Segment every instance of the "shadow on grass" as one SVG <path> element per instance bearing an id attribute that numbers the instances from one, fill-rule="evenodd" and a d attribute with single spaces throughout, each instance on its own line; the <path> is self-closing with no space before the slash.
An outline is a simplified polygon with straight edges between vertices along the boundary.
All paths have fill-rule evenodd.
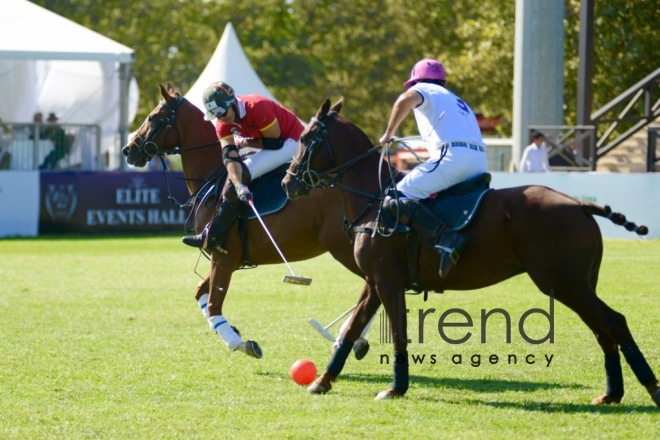
<path id="1" fill-rule="evenodd" d="M 432 377 L 411 375 L 410 380 L 412 384 L 431 387 L 459 389 L 484 393 L 495 393 L 511 391 L 518 391 L 529 392 L 538 390 L 559 389 L 581 389 L 586 387 L 579 384 L 565 384 L 542 382 L 516 381 L 496 379 L 468 379 L 444 377 L 445 378 L 436 378 Z M 339 380 L 359 382 L 379 383 L 390 383 L 392 379 L 391 375 L 352 375 L 342 375 Z"/>
<path id="2" fill-rule="evenodd" d="M 453 404 L 484 405 L 504 409 L 515 409 L 551 413 L 596 413 L 600 414 L 647 413 L 658 413 L 658 408 L 651 402 L 647 405 L 628 405 L 624 403 L 619 405 L 593 405 L 589 403 L 584 404 L 536 402 L 529 401 L 519 402 L 511 402 L 501 401 L 497 402 L 467 398 L 459 400 L 446 400 L 440 395 L 436 397 L 427 396 L 418 398 L 422 400 L 431 400 Z M 580 384 L 571 384 L 543 382 L 517 381 L 489 379 L 433 378 L 422 376 L 410 376 L 411 384 L 423 387 L 449 388 L 478 393 L 496 393 L 513 391 L 520 392 L 532 392 L 540 390 L 567 389 L 577 390 L 589 388 Z M 390 375 L 375 375 L 371 374 L 359 375 L 349 375 L 342 375 L 339 380 L 344 380 L 348 382 L 362 382 L 390 384 L 392 379 Z M 414 389 L 410 397 L 414 399 Z"/>
<path id="3" fill-rule="evenodd" d="M 600 414 L 649 413 L 658 413 L 658 408 L 652 402 L 647 405 L 628 405 L 624 403 L 619 405 L 603 405 L 537 402 L 526 401 L 522 402 L 491 401 L 467 398 L 458 400 L 449 400 L 443 399 L 441 394 L 435 397 L 429 396 L 414 396 L 414 389 L 409 397 L 413 399 L 429 400 L 451 404 L 483 405 L 501 409 L 516 409 L 528 411 L 551 413 L 596 413 Z M 566 384 L 543 382 L 518 381 L 486 379 L 436 378 L 413 375 L 409 377 L 412 384 L 423 387 L 449 388 L 477 393 L 497 393 L 513 391 L 520 392 L 532 392 L 540 390 L 567 389 L 575 390 L 589 388 L 580 384 Z M 385 389 L 392 381 L 391 375 L 383 374 L 346 374 L 339 377 L 338 382 L 368 383 L 372 384 L 381 383 Z M 288 379 L 288 375 L 270 372 L 260 372 L 256 375 L 277 379 Z"/>
<path id="4" fill-rule="evenodd" d="M 485 405 L 500 409 L 516 409 L 528 411 L 551 413 L 594 413 L 603 414 L 658 413 L 658 407 L 651 403 L 647 406 L 637 405 L 626 405 L 625 403 L 617 405 L 602 405 L 580 404 L 553 403 L 541 402 L 491 402 L 476 400 L 465 400 L 463 403 Z"/>

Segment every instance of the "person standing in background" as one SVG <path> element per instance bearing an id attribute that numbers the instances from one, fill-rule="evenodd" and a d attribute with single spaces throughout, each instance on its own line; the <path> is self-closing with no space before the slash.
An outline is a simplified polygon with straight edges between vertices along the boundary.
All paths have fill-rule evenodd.
<path id="1" fill-rule="evenodd" d="M 39 169 L 53 169 L 57 168 L 58 162 L 68 153 L 67 142 L 67 138 L 66 134 L 60 125 L 57 124 L 58 119 L 55 113 L 50 113 L 47 120 L 48 124 L 45 129 L 45 137 L 53 142 L 53 149 L 45 158 Z"/>
<path id="2" fill-rule="evenodd" d="M 548 148 L 545 143 L 545 136 L 541 133 L 537 132 L 532 135 L 532 143 L 526 147 L 521 158 L 519 170 L 521 173 L 528 172 L 547 172 L 551 171 L 548 156 Z"/>

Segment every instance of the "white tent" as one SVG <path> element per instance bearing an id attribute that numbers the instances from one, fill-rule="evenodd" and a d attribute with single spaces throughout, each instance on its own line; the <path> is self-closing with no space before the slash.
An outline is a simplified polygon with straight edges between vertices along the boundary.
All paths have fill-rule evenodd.
<path id="1" fill-rule="evenodd" d="M 118 152 L 115 148 L 126 143 L 130 124 L 137 110 L 138 94 L 137 84 L 133 78 L 134 51 L 129 48 L 32 3 L 25 0 L 1 0 L 2 12 L 0 16 L 0 95 L 0 119 L 9 122 L 31 122 L 33 114 L 38 111 L 58 114 L 61 123 L 82 124 L 99 124 L 102 128 L 102 149 L 110 149 L 111 169 L 122 165 Z"/>
<path id="2" fill-rule="evenodd" d="M 237 94 L 258 94 L 275 100 L 252 67 L 239 41 L 235 31 L 231 23 L 227 23 L 226 27 L 214 53 L 203 72 L 184 97 L 191 102 L 201 110 L 204 111 L 202 96 L 204 89 L 210 84 L 217 81 L 223 81 L 232 86 Z"/>

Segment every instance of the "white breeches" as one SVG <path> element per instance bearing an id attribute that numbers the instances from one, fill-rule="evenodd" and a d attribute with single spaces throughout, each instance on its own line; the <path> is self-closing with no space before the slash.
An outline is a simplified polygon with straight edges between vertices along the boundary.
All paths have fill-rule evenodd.
<path id="1" fill-rule="evenodd" d="M 456 184 L 488 171 L 487 156 L 486 152 L 463 147 L 454 147 L 450 146 L 442 160 L 438 163 L 442 151 L 438 151 L 425 162 L 418 165 L 397 184 L 397 189 L 410 199 L 415 200 L 425 199 L 437 192 L 448 188 Z"/>
<path id="2" fill-rule="evenodd" d="M 298 146 L 298 141 L 291 139 L 287 139 L 279 150 L 258 150 L 257 152 L 246 157 L 243 160 L 250 173 L 253 180 L 282 165 L 290 161 L 295 154 Z"/>

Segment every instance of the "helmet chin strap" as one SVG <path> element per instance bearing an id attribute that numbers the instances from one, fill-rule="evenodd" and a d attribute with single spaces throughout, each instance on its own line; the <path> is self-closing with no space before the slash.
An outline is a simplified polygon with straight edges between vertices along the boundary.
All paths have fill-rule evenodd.
<path id="1" fill-rule="evenodd" d="M 235 119 L 234 117 L 234 122 L 237 123 L 242 119 L 242 117 L 240 113 L 240 107 L 238 104 L 238 100 L 239 99 L 235 98 L 233 103 L 232 103 L 231 107 L 234 111 Z"/>

